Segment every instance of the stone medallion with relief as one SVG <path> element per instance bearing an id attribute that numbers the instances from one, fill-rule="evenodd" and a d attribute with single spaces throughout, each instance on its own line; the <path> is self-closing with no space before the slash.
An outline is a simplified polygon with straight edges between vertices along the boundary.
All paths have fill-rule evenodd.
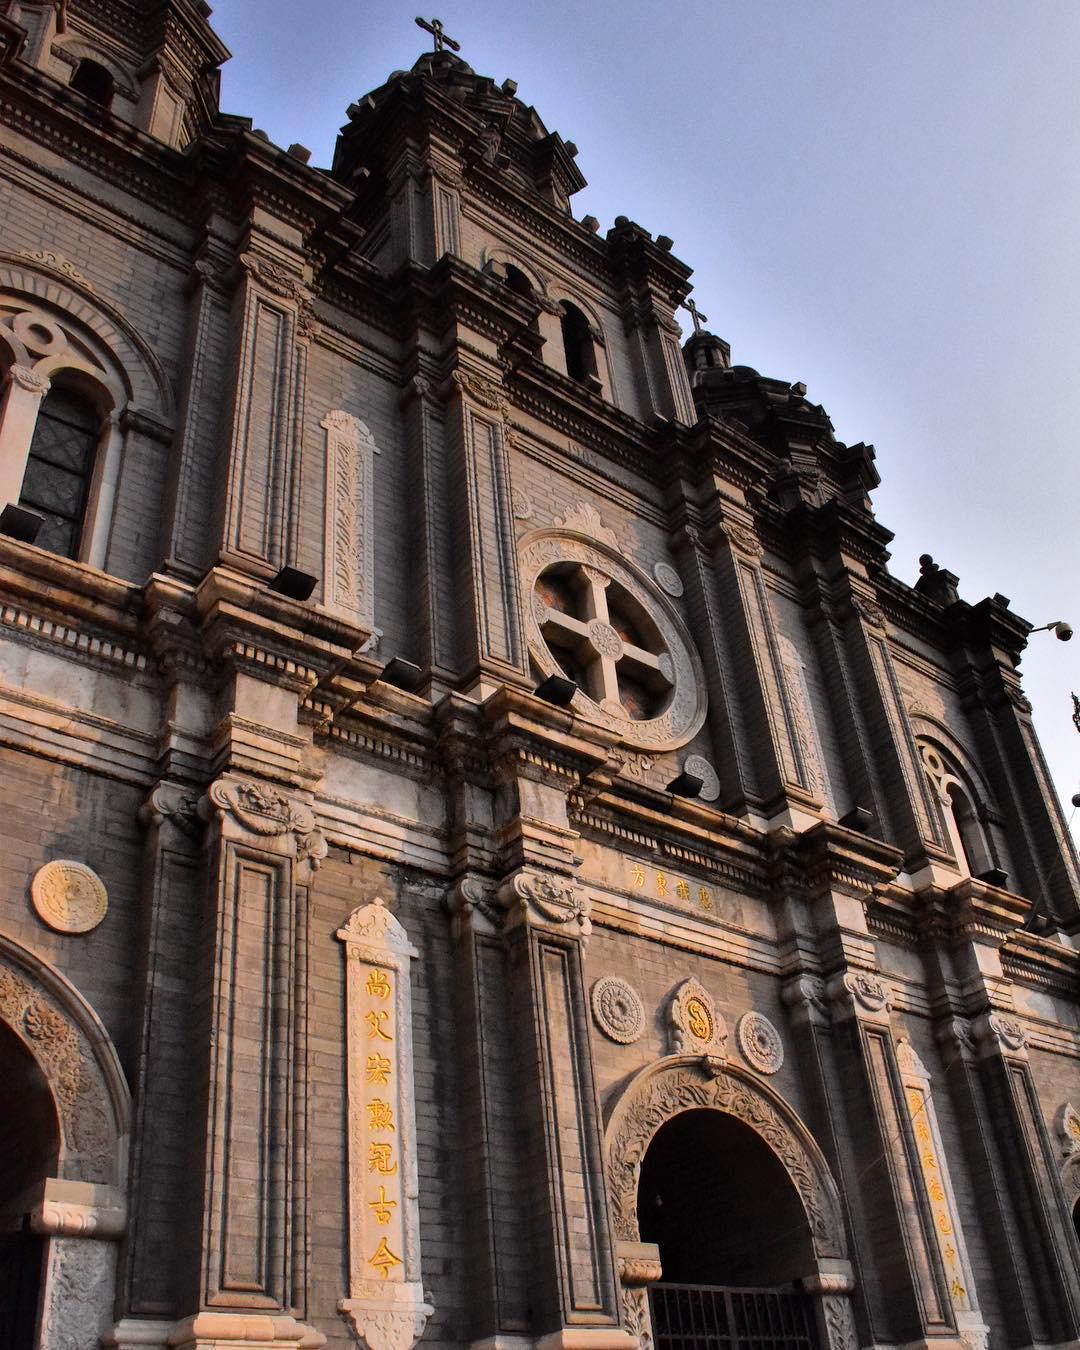
<path id="1" fill-rule="evenodd" d="M 703 671 L 687 629 L 652 579 L 612 548 L 571 530 L 530 534 L 521 541 L 521 576 L 526 599 L 525 616 L 530 654 L 543 676 L 562 675 L 575 680 L 579 689 L 571 705 L 575 712 L 619 732 L 625 742 L 658 751 L 677 748 L 691 739 L 702 725 L 706 712 Z"/>

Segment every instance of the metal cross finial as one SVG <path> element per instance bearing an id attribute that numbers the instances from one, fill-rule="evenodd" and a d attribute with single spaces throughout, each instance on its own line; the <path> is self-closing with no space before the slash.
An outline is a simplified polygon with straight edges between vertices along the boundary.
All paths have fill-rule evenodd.
<path id="1" fill-rule="evenodd" d="M 691 314 L 693 321 L 695 334 L 700 334 L 702 331 L 702 323 L 708 322 L 708 316 L 698 310 L 695 301 L 691 298 L 686 301 L 681 303 L 680 307 L 688 310 Z"/>
<path id="2" fill-rule="evenodd" d="M 444 46 L 455 52 L 460 51 L 460 43 L 445 34 L 442 21 L 434 17 L 430 22 L 417 16 L 415 23 L 434 36 L 434 48 L 436 52 L 443 50 Z"/>

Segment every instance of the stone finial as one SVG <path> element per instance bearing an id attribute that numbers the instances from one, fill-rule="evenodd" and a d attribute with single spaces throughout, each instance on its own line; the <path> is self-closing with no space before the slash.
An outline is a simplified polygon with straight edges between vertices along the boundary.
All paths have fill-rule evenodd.
<path id="1" fill-rule="evenodd" d="M 928 553 L 920 556 L 920 576 L 915 585 L 915 589 L 929 599 L 945 605 L 954 603 L 959 599 L 958 588 L 959 577 L 939 566 Z"/>

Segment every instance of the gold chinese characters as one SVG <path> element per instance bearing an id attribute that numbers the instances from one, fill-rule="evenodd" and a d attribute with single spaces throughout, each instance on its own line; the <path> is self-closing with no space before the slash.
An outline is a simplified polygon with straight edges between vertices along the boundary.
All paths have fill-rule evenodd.
<path id="1" fill-rule="evenodd" d="M 716 897 L 712 888 L 680 877 L 675 877 L 665 871 L 647 867 L 639 862 L 629 863 L 629 888 L 632 893 L 642 893 L 669 903 L 675 900 L 694 907 L 704 913 L 715 913 Z"/>

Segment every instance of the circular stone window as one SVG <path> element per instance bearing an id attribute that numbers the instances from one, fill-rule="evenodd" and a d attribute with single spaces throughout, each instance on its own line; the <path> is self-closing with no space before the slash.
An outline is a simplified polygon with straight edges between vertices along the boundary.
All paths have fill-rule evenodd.
<path id="1" fill-rule="evenodd" d="M 677 614 L 650 578 L 604 545 L 570 533 L 528 535 L 521 545 L 522 582 L 527 602 L 525 615 L 530 654 L 544 677 L 558 673 L 576 681 L 579 690 L 572 702 L 573 711 L 618 731 L 626 742 L 658 751 L 673 749 L 688 742 L 702 725 L 706 710 L 702 669 L 688 633 Z"/>

